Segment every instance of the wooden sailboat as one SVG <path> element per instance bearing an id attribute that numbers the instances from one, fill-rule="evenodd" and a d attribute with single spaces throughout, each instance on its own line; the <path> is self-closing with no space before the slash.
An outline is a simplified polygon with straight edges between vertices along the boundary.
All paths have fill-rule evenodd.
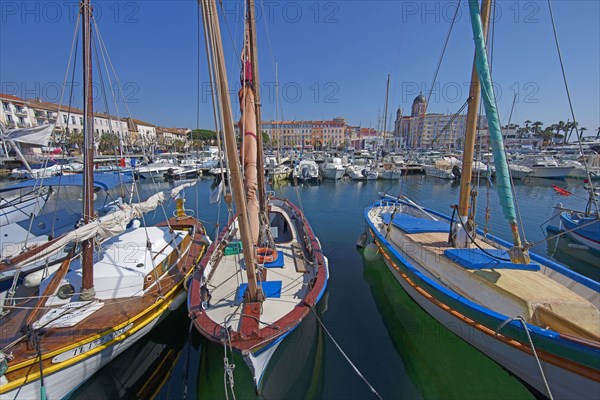
<path id="1" fill-rule="evenodd" d="M 208 250 L 198 269 L 194 272 L 188 299 L 189 314 L 199 332 L 211 341 L 222 344 L 242 355 L 253 376 L 255 387 L 259 390 L 270 359 L 283 339 L 297 327 L 321 298 L 325 290 L 329 276 L 327 262 L 322 252 L 320 243 L 303 214 L 302 210 L 288 200 L 267 196 L 264 185 L 264 174 L 257 173 L 257 166 L 263 165 L 260 129 L 260 98 L 257 66 L 254 2 L 248 0 L 247 35 L 243 64 L 242 87 L 240 94 L 242 117 L 240 125 L 244 137 L 242 146 L 243 150 L 244 174 L 242 179 L 237 153 L 220 32 L 215 1 L 205 0 L 200 2 L 209 46 L 209 60 L 213 60 L 224 125 L 224 132 L 235 208 L 235 214 Z"/>
<path id="2" fill-rule="evenodd" d="M 145 202 L 125 205 L 119 210 L 101 219 L 95 219 L 93 203 L 93 136 L 91 40 L 91 24 L 92 12 L 89 0 L 81 2 L 84 50 L 84 165 L 84 225 L 70 233 L 47 244 L 15 261 L 23 265 L 51 256 L 71 247 L 60 268 L 41 283 L 38 295 L 34 297 L 15 297 L 14 305 L 4 305 L 9 313 L 0 317 L 0 395 L 2 399 L 62 398 L 67 396 L 100 368 L 129 347 L 150 330 L 171 311 L 183 303 L 186 297 L 184 282 L 201 258 L 206 246 L 203 241 L 204 229 L 201 223 L 183 212 L 183 199 L 178 199 L 178 215 L 156 226 L 126 228 L 129 222 L 160 205 L 165 197 L 163 193 L 157 193 Z M 172 195 L 177 195 L 184 187 L 178 187 Z"/>
<path id="3" fill-rule="evenodd" d="M 469 136 L 465 142 L 462 189 L 459 205 L 455 207 L 456 219 L 419 206 L 405 197 L 384 196 L 365 210 L 365 219 L 377 250 L 404 290 L 425 310 L 460 337 L 490 357 L 542 395 L 557 398 L 597 398 L 600 390 L 600 284 L 536 254 L 528 252 L 528 245 L 521 242 L 510 187 L 510 183 L 486 56 L 483 32 L 486 31 L 490 2 L 483 0 L 481 19 L 477 0 L 470 0 L 469 5 L 476 48 L 469 107 Z M 497 171 L 496 186 L 500 195 L 504 213 L 509 221 L 513 235 L 512 244 L 477 229 L 474 222 L 474 206 L 469 207 L 470 169 L 480 88 L 480 80 Z"/>

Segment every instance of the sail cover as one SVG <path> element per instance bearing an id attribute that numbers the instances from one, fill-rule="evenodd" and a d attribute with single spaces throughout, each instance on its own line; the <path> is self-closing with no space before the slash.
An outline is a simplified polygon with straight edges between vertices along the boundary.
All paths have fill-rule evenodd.
<path id="1" fill-rule="evenodd" d="M 9 130 L 2 137 L 6 140 L 11 140 L 15 142 L 22 143 L 44 146 L 47 146 L 51 135 L 55 126 L 54 124 L 47 124 L 34 127 Z"/>
<path id="2" fill-rule="evenodd" d="M 505 218 L 511 223 L 516 223 L 516 215 L 514 202 L 510 180 L 508 165 L 506 159 L 499 119 L 496 107 L 496 101 L 490 72 L 488 64 L 485 42 L 484 41 L 479 10 L 479 4 L 477 0 L 469 0 L 469 7 L 472 29 L 474 37 L 476 53 L 476 66 L 481 86 L 482 97 L 487 118 L 490 137 L 490 144 L 492 148 L 496 169 L 496 186 L 498 191 L 500 203 L 502 207 Z"/>
<path id="3" fill-rule="evenodd" d="M 115 236 L 125 231 L 129 222 L 145 213 L 155 209 L 164 202 L 165 196 L 163 192 L 159 192 L 144 202 L 123 205 L 120 210 L 102 217 L 70 232 L 43 250 L 37 253 L 32 257 L 14 265 L 13 268 L 21 268 L 28 265 L 56 254 L 62 251 L 65 246 L 72 243 L 80 243 L 86 240 L 94 238 L 99 241 Z"/>
<path id="4" fill-rule="evenodd" d="M 257 127 L 255 109 L 255 99 L 253 90 L 249 87 L 244 87 L 240 92 L 240 98 L 241 116 L 240 127 L 243 131 L 244 188 L 246 193 L 247 211 L 251 234 L 253 243 L 257 245 L 259 237 L 259 207 L 257 197 L 257 185 L 258 181 L 257 172 Z"/>

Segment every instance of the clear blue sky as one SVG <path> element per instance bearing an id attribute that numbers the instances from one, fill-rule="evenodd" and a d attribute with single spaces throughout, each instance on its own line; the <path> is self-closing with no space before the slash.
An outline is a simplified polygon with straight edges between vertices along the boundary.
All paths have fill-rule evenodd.
<path id="1" fill-rule="evenodd" d="M 387 73 L 391 74 L 389 113 L 394 113 L 399 105 L 408 114 L 413 99 L 421 89 L 428 92 L 455 7 L 456 1 L 305 1 L 259 0 L 258 34 L 263 98 L 263 119 L 275 119 L 275 59 L 278 63 L 280 86 L 280 105 L 285 119 L 330 119 L 337 116 L 346 117 L 349 123 L 377 127 L 378 115 L 383 114 Z M 200 108 L 200 127 L 212 127 L 212 109 L 206 86 L 208 81 L 203 39 L 198 43 L 197 5 L 195 1 L 93 1 L 99 16 L 99 26 L 125 92 L 133 117 L 166 126 L 197 127 L 197 48 L 201 45 Z M 563 84 L 546 1 L 498 1 L 495 29 L 494 52 L 494 78 L 499 90 L 499 105 L 502 121 L 506 124 L 514 94 L 519 93 L 512 121 L 520 124 L 526 119 L 543 121 L 547 125 L 571 118 Z M 0 91 L 27 98 L 39 97 L 58 102 L 57 88 L 63 83 L 76 18 L 76 3 L 45 1 L 2 1 L 0 7 Z M 600 125 L 600 1 L 562 1 L 552 3 L 576 117 L 591 135 Z M 473 53 L 473 45 L 466 4 L 463 0 L 429 107 L 430 112 L 456 112 L 466 99 Z M 227 25 L 221 16 L 223 39 L 232 88 L 238 88 L 239 68 L 236 64 L 241 43 L 243 1 L 225 1 Z M 81 105 L 81 93 L 76 91 L 74 105 Z M 79 59 L 75 79 L 81 81 Z M 97 102 L 96 109 L 104 111 L 103 100 Z M 121 104 L 120 115 L 127 114 Z"/>

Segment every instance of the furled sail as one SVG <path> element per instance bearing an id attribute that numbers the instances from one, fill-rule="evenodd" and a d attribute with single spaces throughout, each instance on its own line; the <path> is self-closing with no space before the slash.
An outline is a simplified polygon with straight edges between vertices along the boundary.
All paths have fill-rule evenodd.
<path id="1" fill-rule="evenodd" d="M 496 168 L 496 186 L 498 191 L 500 203 L 505 217 L 511 224 L 516 224 L 516 214 L 509 173 L 496 105 L 496 101 L 489 69 L 485 43 L 483 35 L 479 10 L 479 4 L 477 0 L 469 0 L 469 7 L 472 29 L 474 37 L 476 52 L 476 66 L 481 86 L 482 97 L 487 118 L 490 137 L 490 142 Z"/>
<path id="2" fill-rule="evenodd" d="M 13 268 L 21 268 L 56 254 L 63 251 L 64 247 L 72 243 L 80 243 L 89 239 L 101 240 L 115 236 L 123 232 L 132 220 L 140 217 L 145 213 L 155 209 L 164 202 L 165 196 L 163 192 L 159 192 L 143 202 L 123 205 L 120 210 L 102 217 L 78 228 L 62 237 L 58 239 L 51 245 L 27 259 L 13 266 Z"/>
<path id="3" fill-rule="evenodd" d="M 240 92 L 240 105 L 242 114 L 240 124 L 241 129 L 243 129 L 244 179 L 244 187 L 246 195 L 248 219 L 253 243 L 257 245 L 259 236 L 259 206 L 257 196 L 257 187 L 258 183 L 257 170 L 257 130 L 255 108 L 255 99 L 253 90 L 246 86 Z"/>

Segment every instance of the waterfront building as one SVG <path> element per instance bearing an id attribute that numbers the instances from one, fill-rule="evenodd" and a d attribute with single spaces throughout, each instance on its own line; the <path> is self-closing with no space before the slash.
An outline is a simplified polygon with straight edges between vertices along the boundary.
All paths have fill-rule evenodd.
<path id="1" fill-rule="evenodd" d="M 467 121 L 466 113 L 458 115 L 435 113 L 426 113 L 427 105 L 425 96 L 421 94 L 415 98 L 411 107 L 411 116 L 404 116 L 400 107 L 398 109 L 394 126 L 394 138 L 399 148 L 408 149 L 443 149 L 451 151 L 462 149 L 465 136 Z M 487 122 L 485 116 L 480 115 L 478 119 L 478 141 L 482 140 L 481 146 L 486 150 L 489 144 Z"/>
<path id="2" fill-rule="evenodd" d="M 5 128 L 9 129 L 30 127 L 35 125 L 35 117 L 33 111 L 28 106 L 26 101 L 16 96 L 8 94 L 0 94 L 0 100 L 1 104 L 0 109 L 0 121 Z"/>
<path id="3" fill-rule="evenodd" d="M 284 148 L 313 148 L 317 149 L 326 148 L 338 148 L 347 144 L 347 127 L 345 118 L 338 117 L 331 120 L 293 121 L 267 121 L 263 122 L 262 129 L 269 137 L 271 143 L 274 147 L 280 145 Z M 237 124 L 235 128 L 239 131 Z"/>

